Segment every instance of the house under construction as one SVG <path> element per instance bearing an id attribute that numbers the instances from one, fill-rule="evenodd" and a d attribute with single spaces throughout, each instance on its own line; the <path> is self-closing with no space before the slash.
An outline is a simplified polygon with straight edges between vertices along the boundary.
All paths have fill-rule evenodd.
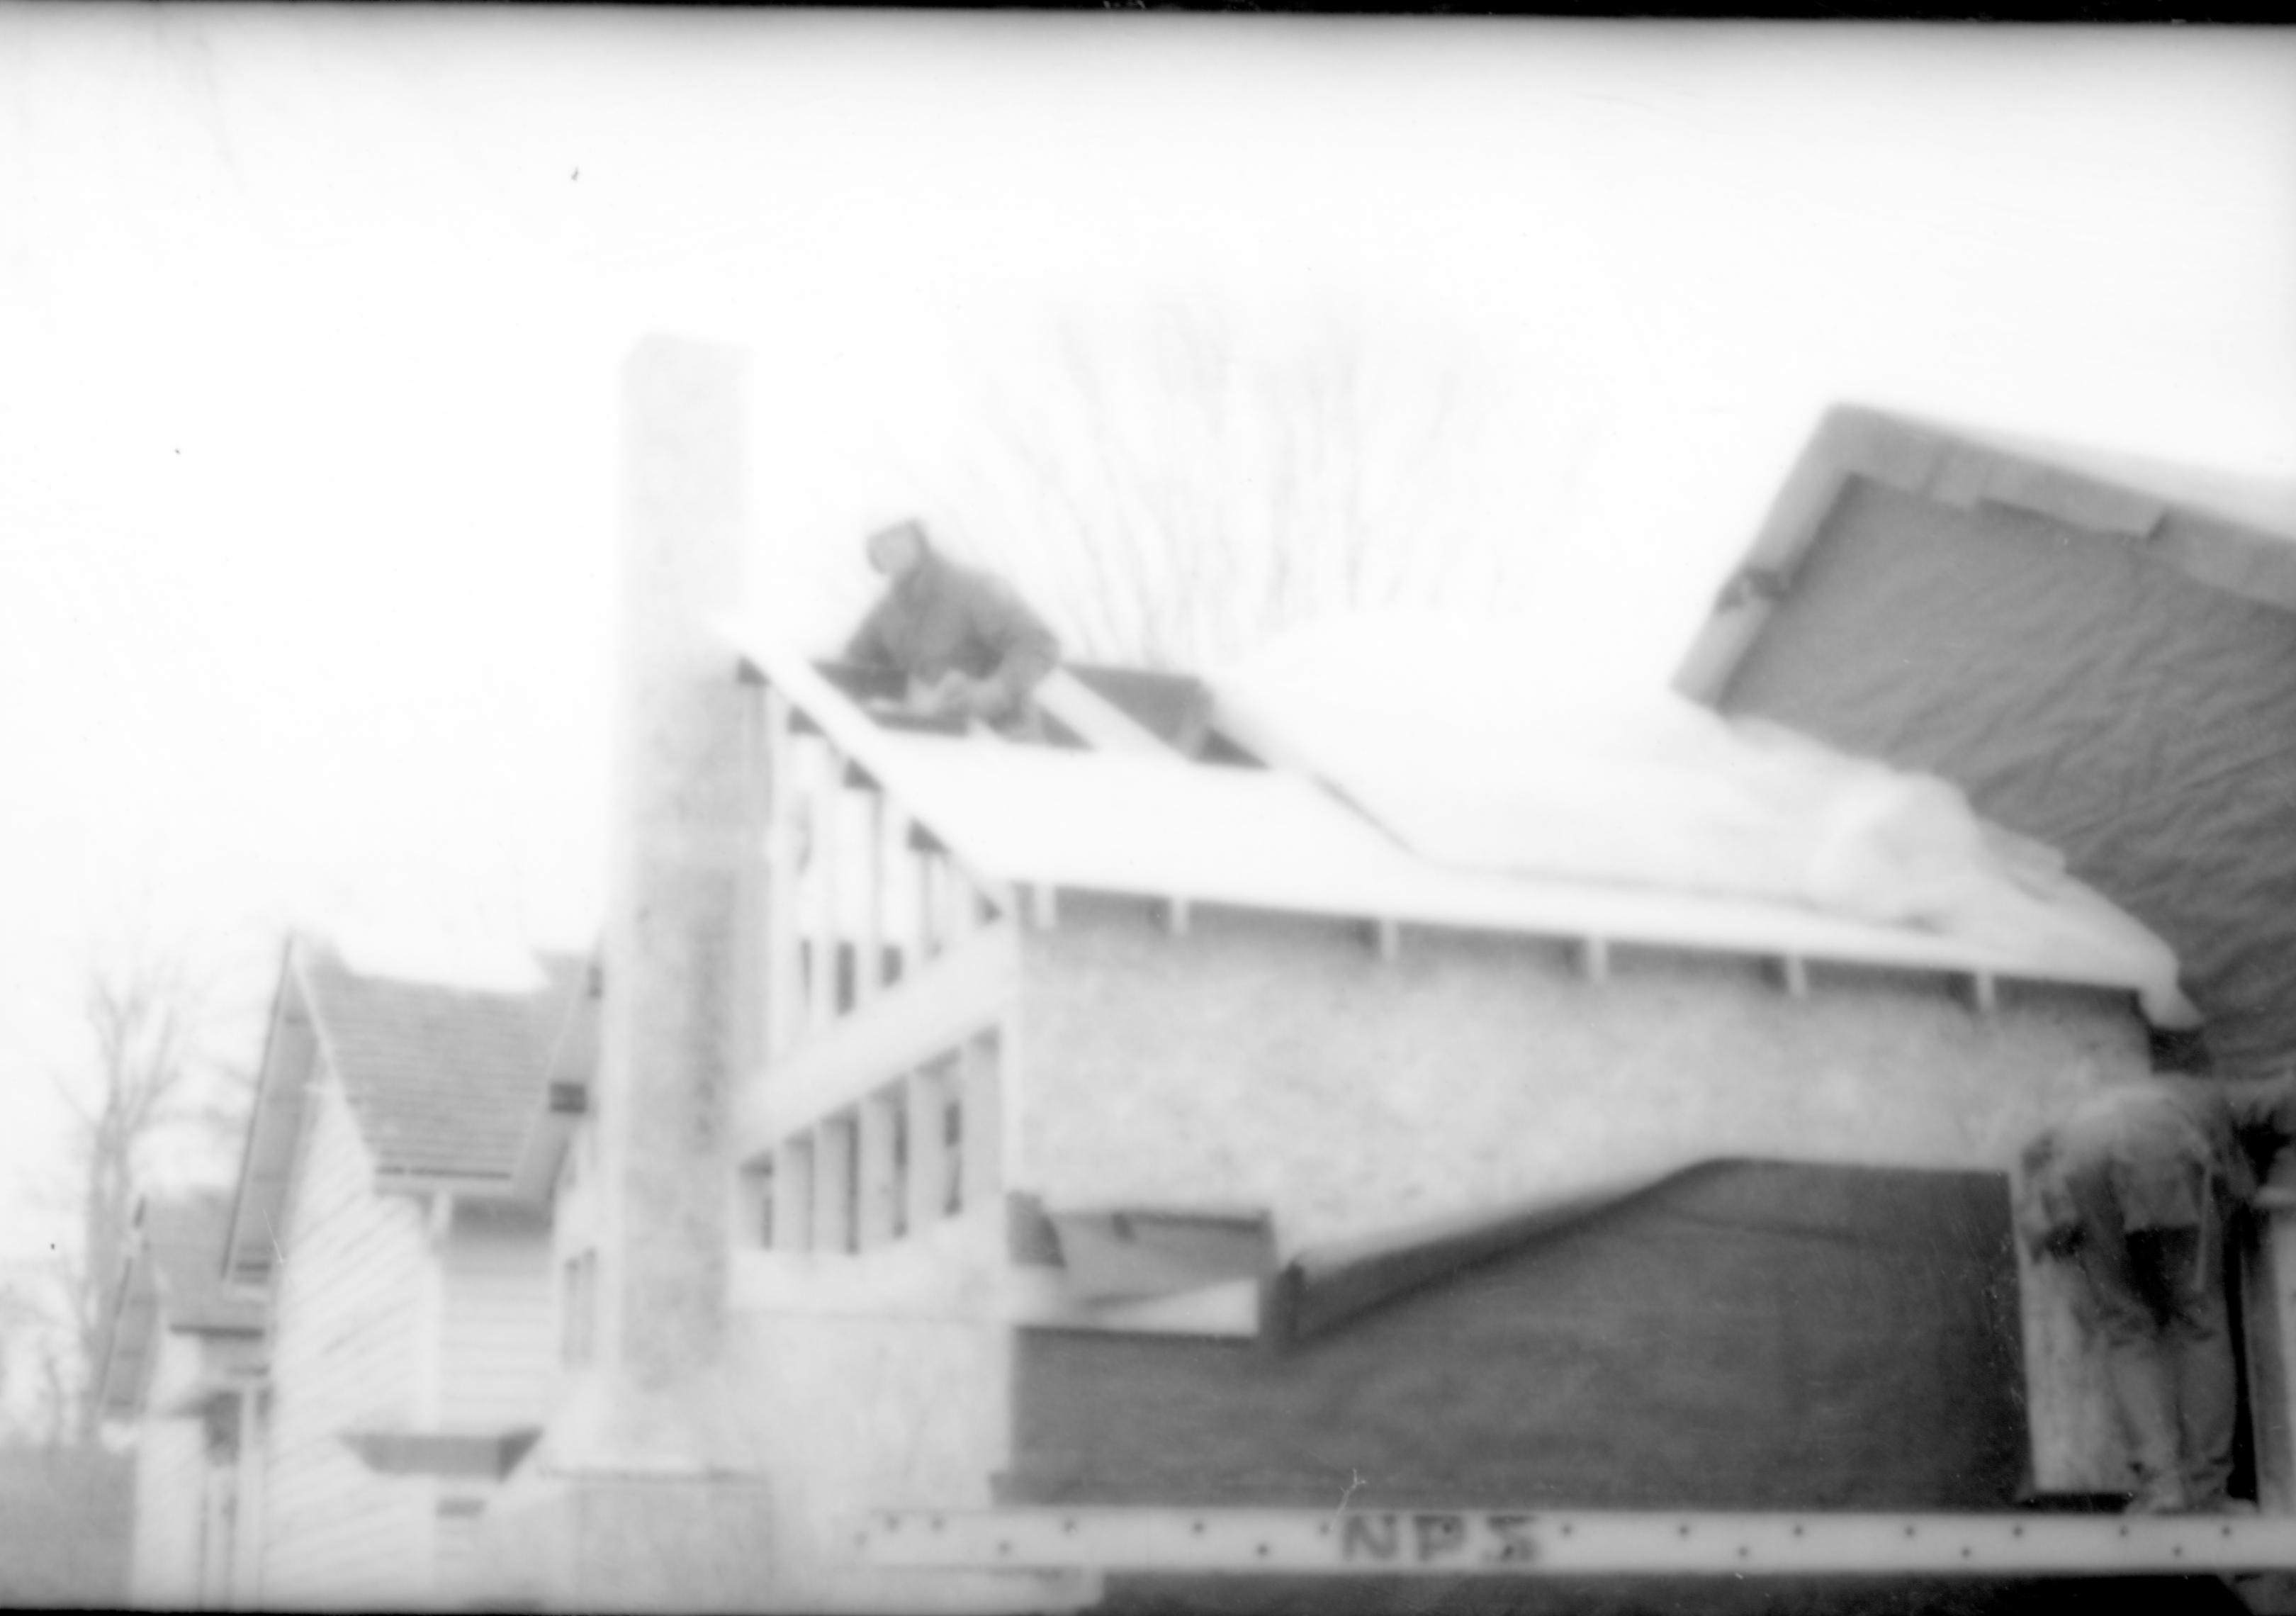
<path id="1" fill-rule="evenodd" d="M 2289 1519 L 2120 1522 L 2082 1507 L 2115 1487 L 2120 1461 L 2094 1365 L 2057 1277 L 2019 1271 L 2006 1175 L 2019 1141 L 2084 1090 L 2147 1069 L 2138 980 L 2052 955 L 1762 901 L 1459 870 L 1414 855 L 1185 681 L 1078 668 L 1044 687 L 1051 744 L 1009 744 L 936 733 L 885 712 L 867 682 L 739 616 L 744 465 L 739 355 L 656 340 L 630 362 L 626 657 L 595 1084 L 552 1193 L 553 1297 L 583 1358 L 481 1524 L 490 1600 L 559 1606 L 1039 1611 L 1346 1586 L 1377 1601 L 1434 1576 L 1509 1608 L 1620 1573 L 1690 1578 L 1717 1601 L 1828 1579 L 1987 1579 L 2296 1565 Z M 2285 1475 L 2284 1398 L 2256 1409 L 2256 1472 Z"/>

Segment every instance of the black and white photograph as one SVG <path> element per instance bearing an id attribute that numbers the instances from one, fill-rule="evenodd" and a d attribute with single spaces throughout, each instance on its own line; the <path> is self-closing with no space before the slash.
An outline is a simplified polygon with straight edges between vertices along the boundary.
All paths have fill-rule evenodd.
<path id="1" fill-rule="evenodd" d="M 2265 27 L 756 6 L 0 4 L 0 1606 L 150 1610 L 847 1612 L 881 1616 L 2047 1616 L 2102 1610 L 2296 1614 L 2296 37 Z"/>

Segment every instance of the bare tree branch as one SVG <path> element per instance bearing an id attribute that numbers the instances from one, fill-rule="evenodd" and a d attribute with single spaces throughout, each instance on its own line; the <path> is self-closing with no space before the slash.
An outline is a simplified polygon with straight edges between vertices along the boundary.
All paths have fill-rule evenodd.
<path id="1" fill-rule="evenodd" d="M 1078 656 L 1158 666 L 1202 666 L 1245 653 L 1275 632 L 1335 611 L 1447 599 L 1480 601 L 1501 569 L 1497 551 L 1524 535 L 1488 519 L 1491 460 L 1478 452 L 1490 399 L 1481 373 L 1457 354 L 1394 353 L 1357 330 L 1328 325 L 1290 347 L 1258 339 L 1201 303 L 1159 307 L 1122 341 L 1069 324 L 1053 333 L 1048 390 L 1022 408 L 1000 398 L 980 412 L 983 453 L 952 505 L 980 558 L 1000 564 L 1048 610 Z"/>
<path id="2" fill-rule="evenodd" d="M 89 1058 L 85 1067 L 56 1078 L 53 1083 L 72 1120 L 70 1168 L 78 1238 L 73 1249 L 58 1252 L 55 1266 L 70 1349 L 49 1351 L 40 1370 L 46 1396 L 62 1399 L 48 1411 L 52 1430 L 79 1444 L 94 1441 L 101 1414 L 96 1382 L 111 1322 L 109 1315 L 137 1199 L 152 1177 L 156 1152 L 177 1132 L 243 1103 L 245 1084 L 231 1080 L 205 1058 L 201 1046 L 218 976 L 194 969 L 189 951 L 160 947 L 145 936 L 91 958 L 80 998 Z"/>

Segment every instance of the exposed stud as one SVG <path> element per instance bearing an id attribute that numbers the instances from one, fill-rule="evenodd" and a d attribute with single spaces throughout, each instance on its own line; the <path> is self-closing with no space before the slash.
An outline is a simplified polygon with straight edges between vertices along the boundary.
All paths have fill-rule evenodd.
<path id="1" fill-rule="evenodd" d="M 825 739 L 815 743 L 812 774 L 813 791 L 808 802 L 810 841 L 807 874 L 814 899 L 812 1000 L 810 1009 L 816 1029 L 825 1029 L 842 1013 L 841 974 L 843 945 L 840 891 L 842 858 L 842 758 Z"/>
<path id="2" fill-rule="evenodd" d="M 1002 1086 L 1002 1046 L 999 1034 L 987 1033 L 970 1038 L 963 1047 L 957 1078 L 963 1115 L 957 1172 L 963 1210 L 988 1206 L 1001 1194 L 1005 1180 L 1003 1151 L 1004 1112 Z"/>
<path id="3" fill-rule="evenodd" d="M 845 1112 L 824 1120 L 813 1129 L 813 1202 L 810 1247 L 815 1251 L 848 1254 L 856 1249 L 857 1129 L 854 1113 Z"/>
<path id="4" fill-rule="evenodd" d="M 886 801 L 882 792 L 870 789 L 863 794 L 865 852 L 859 936 L 856 947 L 854 988 L 857 1005 L 867 1005 L 883 986 L 886 950 L 885 912 L 888 901 L 889 862 L 886 854 Z"/>
<path id="5" fill-rule="evenodd" d="M 898 1082 L 861 1102 L 857 1112 L 856 1245 L 865 1251 L 886 1244 L 902 1232 L 906 1210 L 898 1136 L 904 1131 L 899 1112 L 906 1097 L 901 1085 Z"/>
<path id="6" fill-rule="evenodd" d="M 904 1081 L 904 1097 L 907 1109 L 906 1141 L 907 1153 L 906 1228 L 912 1234 L 921 1233 L 948 1214 L 954 1181 L 949 1112 L 956 1099 L 950 1072 L 934 1064 L 910 1072 Z"/>

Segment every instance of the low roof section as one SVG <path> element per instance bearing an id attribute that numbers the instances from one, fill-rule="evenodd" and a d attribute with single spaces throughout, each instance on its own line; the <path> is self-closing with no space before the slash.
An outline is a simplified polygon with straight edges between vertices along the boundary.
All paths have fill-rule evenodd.
<path id="1" fill-rule="evenodd" d="M 2186 988 L 2207 1018 L 2206 1046 L 2166 1053 L 2230 1071 L 2273 1071 L 2296 1055 L 2296 795 L 2288 715 L 2296 711 L 2296 484 L 2201 472 L 1841 406 L 1823 420 L 1678 673 L 1677 688 L 1726 712 L 1761 715 L 1841 746 L 1952 779 L 1987 817 L 2063 850 L 2071 870 L 2161 935 L 2179 954 Z"/>
<path id="2" fill-rule="evenodd" d="M 546 1196 L 568 1130 L 583 1110 L 595 1046 L 599 985 L 594 966 L 573 956 L 537 955 L 531 985 L 512 987 L 418 977 L 357 964 L 325 939 L 299 936 L 286 948 L 232 1214 L 227 1262 L 234 1278 L 265 1280 L 275 1262 L 308 1084 L 323 1070 L 338 1082 L 376 1166 L 378 1188 L 441 1190 L 490 1199 L 539 1201 Z"/>
<path id="3" fill-rule="evenodd" d="M 138 1203 L 112 1304 L 104 1356 L 100 1368 L 102 1408 L 108 1416 L 131 1417 L 142 1411 L 160 1335 L 164 1330 L 217 1336 L 259 1338 L 266 1325 L 262 1294 L 226 1280 L 223 1260 L 232 1202 L 226 1192 L 209 1191 Z"/>

